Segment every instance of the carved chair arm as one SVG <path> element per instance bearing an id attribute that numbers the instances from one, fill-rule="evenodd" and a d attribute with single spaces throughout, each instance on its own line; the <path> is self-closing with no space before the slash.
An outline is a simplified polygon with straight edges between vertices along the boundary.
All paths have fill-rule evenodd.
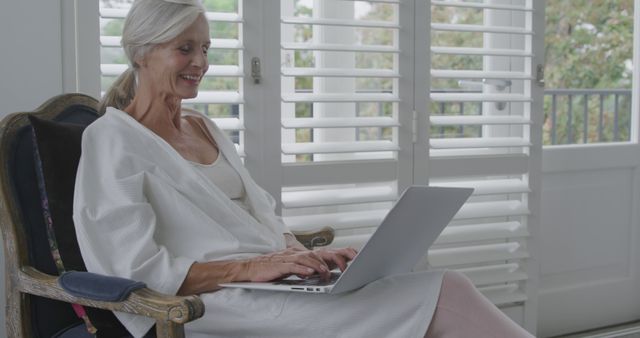
<path id="1" fill-rule="evenodd" d="M 326 246 L 332 243 L 334 238 L 335 233 L 333 228 L 327 226 L 319 230 L 309 231 L 292 231 L 293 234 L 299 242 L 303 244 L 306 248 L 311 249 L 314 247 Z"/>
<path id="2" fill-rule="evenodd" d="M 43 273 L 32 267 L 27 266 L 20 269 L 21 270 L 17 275 L 18 279 L 17 284 L 21 292 L 66 302 L 79 304 L 91 307 L 140 315 L 155 319 L 157 324 L 173 326 L 173 324 L 183 324 L 201 317 L 204 313 L 204 305 L 198 296 L 173 296 L 160 293 L 147 288 L 140 289 L 133 291 L 125 301 L 117 302 L 98 301 L 71 295 L 58 284 L 58 277 Z"/>

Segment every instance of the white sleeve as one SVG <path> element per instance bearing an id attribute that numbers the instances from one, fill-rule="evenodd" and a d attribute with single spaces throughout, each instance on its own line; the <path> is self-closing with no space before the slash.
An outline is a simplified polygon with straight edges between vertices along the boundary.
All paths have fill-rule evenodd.
<path id="1" fill-rule="evenodd" d="M 254 183 L 260 192 L 264 194 L 266 200 L 270 208 L 271 216 L 273 219 L 274 226 L 279 229 L 282 234 L 292 234 L 290 229 L 286 225 L 280 216 L 275 214 L 276 202 L 275 198 L 269 193 L 258 185 Z"/>
<path id="2" fill-rule="evenodd" d="M 144 282 L 151 288 L 162 293 L 175 294 L 183 282 L 194 260 L 184 257 L 176 257 L 163 246 L 158 244 L 154 239 L 156 228 L 156 214 L 144 193 L 145 186 L 149 173 L 140 170 L 140 165 L 136 165 L 136 158 L 130 154 L 124 154 L 111 144 L 97 140 L 85 131 L 82 148 L 83 150 L 76 178 L 74 201 L 74 219 L 79 246 L 86 266 L 89 271 L 108 275 L 112 275 Z"/>

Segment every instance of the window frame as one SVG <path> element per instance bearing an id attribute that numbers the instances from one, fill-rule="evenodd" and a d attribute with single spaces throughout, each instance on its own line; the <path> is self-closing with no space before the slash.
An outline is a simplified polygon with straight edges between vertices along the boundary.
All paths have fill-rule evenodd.
<path id="1" fill-rule="evenodd" d="M 61 29 L 63 69 L 62 74 L 63 88 L 64 92 L 82 92 L 96 98 L 100 97 L 100 77 L 99 26 L 96 18 L 99 18 L 99 1 L 84 1 L 62 0 L 61 5 Z"/>

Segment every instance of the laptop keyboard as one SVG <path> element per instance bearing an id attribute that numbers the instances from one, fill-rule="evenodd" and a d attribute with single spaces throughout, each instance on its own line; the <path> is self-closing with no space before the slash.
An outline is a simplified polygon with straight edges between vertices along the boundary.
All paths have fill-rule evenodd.
<path id="1" fill-rule="evenodd" d="M 325 286 L 334 284 L 340 276 L 342 274 L 339 272 L 332 272 L 329 279 L 324 279 L 319 275 L 313 275 L 307 278 L 303 279 L 287 279 L 279 280 L 273 284 L 280 285 L 289 285 L 312 286 Z"/>

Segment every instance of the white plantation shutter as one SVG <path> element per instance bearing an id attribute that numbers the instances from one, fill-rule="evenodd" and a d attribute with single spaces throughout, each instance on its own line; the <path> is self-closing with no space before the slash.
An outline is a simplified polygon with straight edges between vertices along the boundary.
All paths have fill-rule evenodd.
<path id="1" fill-rule="evenodd" d="M 535 82 L 538 57 L 541 53 L 541 39 L 533 36 L 542 29 L 539 20 L 534 25 L 534 14 L 542 12 L 532 1 L 433 1 L 427 4 L 411 1 L 283 1 L 281 5 L 281 59 L 282 213 L 287 224 L 295 230 L 311 230 L 328 224 L 338 231 L 334 246 L 361 246 L 379 224 L 400 192 L 409 184 L 474 187 L 476 191 L 429 251 L 428 264 L 434 267 L 456 269 L 466 274 L 495 304 L 520 308 L 526 326 L 531 329 L 535 324 L 535 272 L 530 241 L 538 214 L 538 187 L 540 168 L 541 87 Z M 358 6 L 372 8 L 382 4 L 393 7 L 394 20 L 358 18 Z M 389 30 L 397 40 L 387 44 L 362 44 L 366 29 Z M 383 114 L 358 116 L 359 104 L 387 104 L 391 109 Z M 465 34 L 473 37 L 470 45 L 439 45 L 440 41 L 457 41 L 453 39 L 439 39 L 438 34 Z M 358 53 L 394 55 L 386 68 L 378 62 L 358 63 Z M 381 128 L 394 131 L 390 138 L 364 139 L 358 137 L 358 130 L 377 130 Z M 386 79 L 393 85 L 377 91 L 363 90 L 356 85 Z M 306 15 L 296 15 L 295 5 L 309 5 Z M 301 86 L 305 77 L 313 78 L 311 89 Z M 296 34 L 296 30 L 306 26 L 311 34 Z M 308 64 L 300 61 L 306 55 L 313 61 Z M 446 20 L 437 11 L 445 8 Z M 424 64 L 432 64 L 430 73 Z M 474 20 L 461 20 L 467 15 Z M 429 110 L 428 119 L 422 113 Z"/>
<path id="2" fill-rule="evenodd" d="M 539 47 L 543 27 L 535 18 L 543 12 L 539 2 L 528 0 L 486 0 L 477 2 L 445 1 L 432 0 L 430 34 L 432 41 L 431 48 L 429 143 L 428 175 L 431 185 L 473 187 L 475 192 L 429 251 L 428 260 L 433 267 L 456 269 L 466 274 L 495 304 L 522 306 L 526 325 L 533 328 L 535 317 L 534 313 L 535 265 L 531 262 L 530 237 L 537 227 L 541 144 L 540 136 L 542 109 L 540 104 L 542 88 L 536 83 L 537 69 L 543 51 Z M 440 45 L 443 35 L 473 37 L 470 45 Z"/>
<path id="3" fill-rule="evenodd" d="M 243 81 L 244 73 L 242 63 L 244 46 L 242 34 L 243 30 L 242 1 L 231 2 L 234 8 L 226 8 L 227 12 L 215 12 L 216 8 L 207 8 L 206 16 L 212 26 L 216 24 L 225 35 L 221 36 L 215 36 L 218 30 L 212 32 L 211 48 L 209 52 L 210 67 L 201 83 L 200 90 L 196 98 L 183 101 L 183 106 L 203 112 L 213 119 L 223 130 L 227 131 L 235 143 L 240 155 L 244 157 L 244 144 L 242 135 L 244 130 L 244 113 Z M 126 58 L 120 44 L 122 24 L 131 5 L 132 1 L 124 1 L 113 4 L 107 1 L 100 1 L 100 20 L 101 34 L 100 38 L 101 54 L 101 60 L 100 64 L 102 84 L 102 92 L 106 91 L 115 78 L 127 69 Z"/>
<path id="4" fill-rule="evenodd" d="M 409 51 L 402 51 L 412 43 L 408 34 L 403 36 L 400 32 L 402 25 L 411 26 L 411 21 L 400 21 L 400 15 L 408 15 L 411 6 L 399 6 L 400 1 L 344 1 L 340 0 L 308 1 L 282 0 L 281 5 L 281 105 L 282 151 L 281 168 L 283 175 L 281 203 L 285 223 L 294 230 L 307 230 L 330 224 L 336 231 L 335 246 L 360 246 L 379 223 L 398 196 L 399 187 L 407 184 L 398 179 L 404 171 L 406 179 L 410 180 L 411 135 L 399 133 L 400 128 L 410 126 L 412 115 L 412 87 L 399 84 L 398 78 L 411 76 L 407 61 Z"/>

